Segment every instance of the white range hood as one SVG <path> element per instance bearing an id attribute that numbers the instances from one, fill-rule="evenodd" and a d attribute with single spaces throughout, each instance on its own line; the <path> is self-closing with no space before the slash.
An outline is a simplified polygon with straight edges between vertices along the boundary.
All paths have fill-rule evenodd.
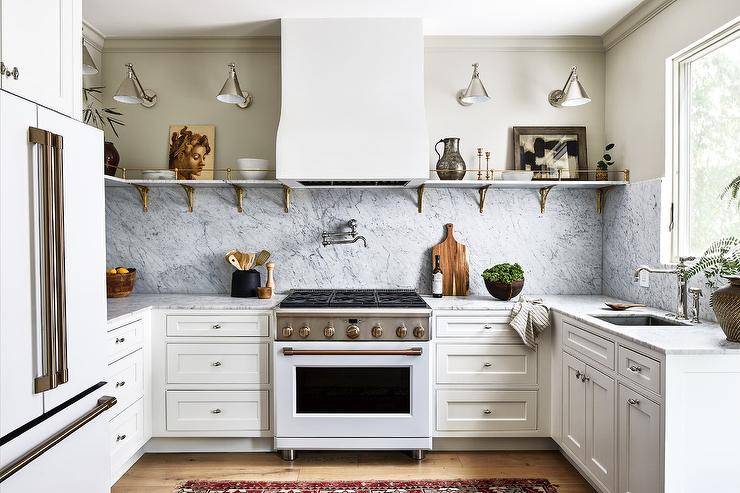
<path id="1" fill-rule="evenodd" d="M 282 98 L 281 116 L 277 135 L 276 178 L 291 187 L 359 186 L 415 186 L 428 177 L 428 138 L 424 101 L 424 46 L 421 19 L 399 18 L 336 18 L 332 19 L 281 19 Z"/>

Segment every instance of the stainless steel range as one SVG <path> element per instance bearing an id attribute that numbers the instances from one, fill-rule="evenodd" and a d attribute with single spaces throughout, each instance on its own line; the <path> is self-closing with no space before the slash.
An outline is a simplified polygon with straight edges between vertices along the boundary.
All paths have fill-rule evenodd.
<path id="1" fill-rule="evenodd" d="M 429 325 L 431 312 L 426 302 L 413 290 L 295 290 L 288 295 L 277 310 L 277 337 L 274 345 L 275 377 L 275 446 L 288 461 L 295 457 L 295 450 L 344 449 L 410 449 L 416 459 L 423 459 L 425 451 L 431 449 Z"/>

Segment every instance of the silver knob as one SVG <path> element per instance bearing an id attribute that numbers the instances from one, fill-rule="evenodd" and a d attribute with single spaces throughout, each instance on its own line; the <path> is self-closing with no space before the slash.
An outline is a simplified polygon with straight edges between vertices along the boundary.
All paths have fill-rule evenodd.
<path id="1" fill-rule="evenodd" d="M 635 406 L 640 404 L 640 402 L 638 399 L 630 398 L 629 397 L 628 402 L 629 404 Z"/>
<path id="2" fill-rule="evenodd" d="M 482 412 L 483 414 L 488 415 L 492 414 L 492 411 L 489 409 L 483 409 Z"/>
<path id="3" fill-rule="evenodd" d="M 482 327 L 486 330 L 491 330 L 492 328 L 492 326 L 490 325 L 485 325 Z"/>
<path id="4" fill-rule="evenodd" d="M 407 327 L 403 324 L 402 325 L 396 328 L 396 334 L 398 338 L 405 338 L 407 335 L 408 331 Z"/>
<path id="5" fill-rule="evenodd" d="M 639 366 L 635 365 L 631 365 L 630 367 L 629 365 L 629 370 L 633 372 L 638 373 L 642 371 L 642 368 Z"/>
<path id="6" fill-rule="evenodd" d="M 123 435 L 117 435 L 116 442 L 121 441 L 126 439 L 126 434 L 121 434 Z"/>
<path id="7" fill-rule="evenodd" d="M 581 381 L 584 383 L 590 381 L 590 377 L 588 377 L 584 374 L 582 374 Z"/>
<path id="8" fill-rule="evenodd" d="M 115 341 L 116 344 L 123 343 L 125 341 L 125 337 L 120 337 L 122 338 L 116 338 Z"/>
<path id="9" fill-rule="evenodd" d="M 215 414 L 219 414 L 223 411 L 221 409 L 217 408 L 210 411 L 212 412 L 210 413 Z"/>
<path id="10" fill-rule="evenodd" d="M 288 338 L 292 336 L 294 329 L 291 327 L 293 326 L 287 326 L 282 328 L 282 335 L 284 338 Z"/>
<path id="11" fill-rule="evenodd" d="M 371 334 L 374 338 L 378 338 L 382 337 L 383 333 L 383 329 L 381 325 L 377 323 L 371 330 Z"/>
<path id="12" fill-rule="evenodd" d="M 331 325 L 329 325 L 325 327 L 323 331 L 325 338 L 332 338 L 335 334 L 335 328 Z"/>
<path id="13" fill-rule="evenodd" d="M 419 338 L 423 338 L 425 335 L 426 331 L 424 327 L 420 325 L 414 328 L 413 333 L 414 337 Z"/>
<path id="14" fill-rule="evenodd" d="M 214 329 L 220 329 L 223 327 L 219 324 L 216 324 L 211 327 Z"/>
<path id="15" fill-rule="evenodd" d="M 299 329 L 299 336 L 304 339 L 308 337 L 310 334 L 311 328 L 307 325 L 305 325 Z"/>
<path id="16" fill-rule="evenodd" d="M 493 365 L 489 362 L 485 362 L 483 365 L 484 367 L 488 367 L 487 368 L 492 366 Z"/>
<path id="17" fill-rule="evenodd" d="M 575 378 L 580 380 L 583 374 L 579 371 L 576 371 L 575 376 Z"/>
<path id="18" fill-rule="evenodd" d="M 211 363 L 212 366 L 217 367 L 221 366 L 223 364 L 219 361 L 215 361 Z"/>
<path id="19" fill-rule="evenodd" d="M 347 337 L 351 339 L 355 339 L 359 337 L 360 333 L 360 328 L 356 325 L 349 325 L 346 330 L 346 333 Z"/>
<path id="20" fill-rule="evenodd" d="M 11 73 L 12 76 L 14 80 L 18 80 L 19 76 L 19 71 L 17 67 L 14 67 Z"/>
<path id="21" fill-rule="evenodd" d="M 120 382 L 116 382 L 115 386 L 116 388 L 121 387 L 125 385 L 125 381 L 118 381 Z"/>

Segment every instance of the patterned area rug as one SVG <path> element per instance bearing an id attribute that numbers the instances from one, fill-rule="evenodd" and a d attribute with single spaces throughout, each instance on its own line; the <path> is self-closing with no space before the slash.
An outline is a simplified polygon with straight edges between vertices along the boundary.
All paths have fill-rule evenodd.
<path id="1" fill-rule="evenodd" d="M 292 481 L 282 482 L 234 481 L 211 481 L 199 480 L 189 481 L 179 486 L 174 493 L 557 493 L 557 488 L 546 479 L 485 479 L 483 480 L 413 481 L 375 481 L 301 482 Z"/>

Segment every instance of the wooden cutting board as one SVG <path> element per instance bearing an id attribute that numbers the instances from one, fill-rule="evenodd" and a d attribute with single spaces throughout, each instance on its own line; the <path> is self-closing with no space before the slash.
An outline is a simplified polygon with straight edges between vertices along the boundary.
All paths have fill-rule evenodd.
<path id="1" fill-rule="evenodd" d="M 440 255 L 440 266 L 443 273 L 443 295 L 448 296 L 467 296 L 469 293 L 469 271 L 467 247 L 454 239 L 453 232 L 453 224 L 446 224 L 446 237 L 442 242 L 434 246 L 432 250 L 432 267 L 434 264 L 436 255 Z"/>

